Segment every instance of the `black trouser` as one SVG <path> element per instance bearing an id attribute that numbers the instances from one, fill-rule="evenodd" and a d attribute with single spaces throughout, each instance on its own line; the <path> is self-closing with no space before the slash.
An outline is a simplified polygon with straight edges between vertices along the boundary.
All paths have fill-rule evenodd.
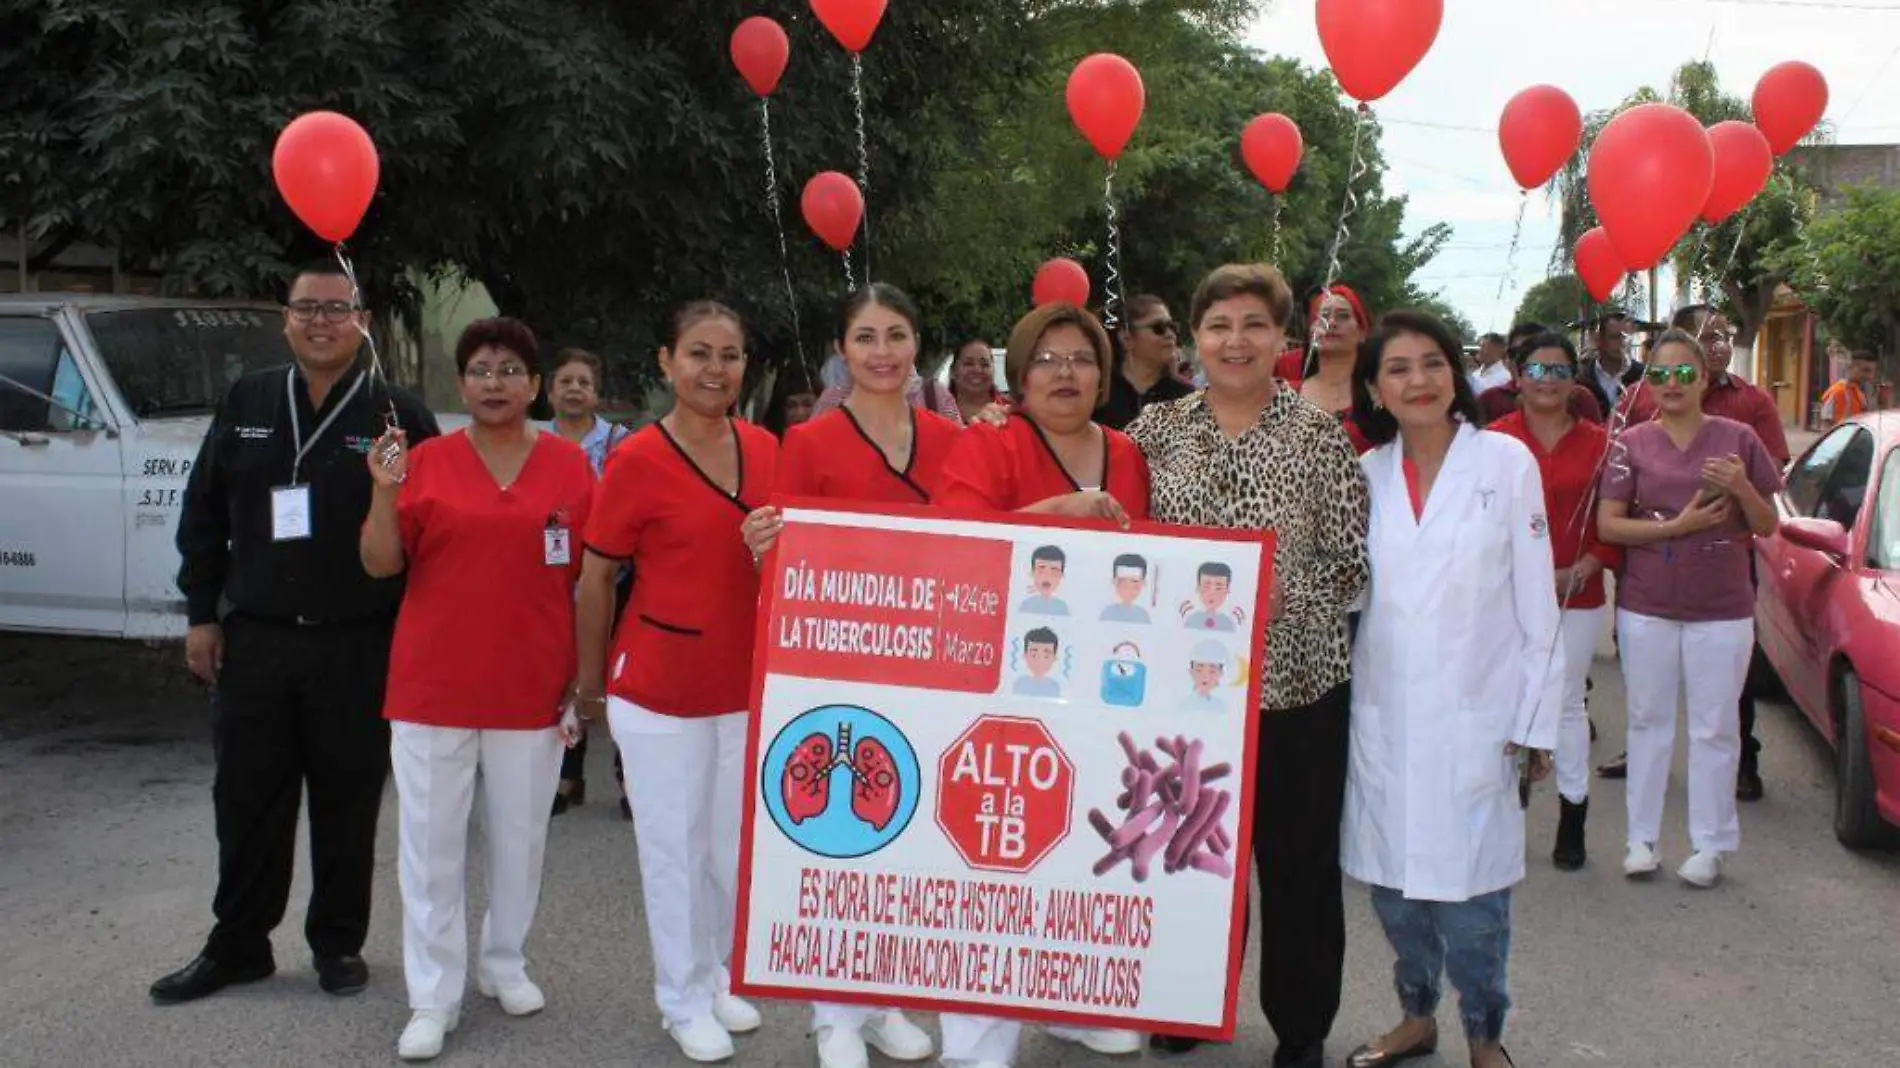
<path id="1" fill-rule="evenodd" d="M 1303 1046 L 1322 1043 L 1328 1036 L 1340 1006 L 1345 946 L 1345 930 L 1340 850 L 1340 832 L 1348 762 L 1350 686 L 1342 683 L 1309 706 L 1260 713 L 1253 846 L 1262 900 L 1260 999 L 1263 1010 L 1281 1046 Z"/>
<path id="2" fill-rule="evenodd" d="M 220 879 L 213 905 L 216 921 L 204 954 L 224 964 L 239 965 L 272 961 L 271 933 L 283 918 L 291 885 L 298 815 L 304 784 L 309 786 L 309 835 L 313 884 L 304 927 L 308 943 L 318 957 L 359 954 L 368 930 L 377 821 L 389 762 L 389 730 L 381 715 L 393 621 L 381 619 L 344 624 L 305 626 L 234 615 L 225 622 L 225 659 L 214 701 L 215 807 Z"/>
<path id="3" fill-rule="evenodd" d="M 1753 651 L 1739 702 L 1739 717 L 1742 748 L 1739 768 L 1745 771 L 1757 770 L 1761 742 L 1755 737 L 1757 695 L 1764 689 L 1767 680 L 1764 674 L 1772 671 L 1758 643 Z"/>

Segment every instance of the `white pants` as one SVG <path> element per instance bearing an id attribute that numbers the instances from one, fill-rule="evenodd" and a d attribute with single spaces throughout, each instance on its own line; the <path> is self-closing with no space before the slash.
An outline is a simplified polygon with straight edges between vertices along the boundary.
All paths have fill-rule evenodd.
<path id="1" fill-rule="evenodd" d="M 537 908 L 552 801 L 563 750 L 555 730 L 472 730 L 393 722 L 390 751 L 399 799 L 399 879 L 403 900 L 403 942 L 405 977 L 411 1009 L 448 1010 L 460 1004 L 467 980 L 466 873 L 470 820 L 479 769 L 486 850 L 489 909 L 482 926 L 481 975 L 493 983 L 506 983 L 526 979 L 523 947 Z"/>
<path id="2" fill-rule="evenodd" d="M 1681 623 L 1619 610 L 1618 625 L 1628 704 L 1628 842 L 1654 845 L 1659 839 L 1675 738 L 1678 698 L 1684 699 L 1688 724 L 1688 825 L 1693 848 L 1698 851 L 1735 852 L 1740 838 L 1735 786 L 1740 756 L 1738 705 L 1753 647 L 1753 620 Z"/>
<path id="3" fill-rule="evenodd" d="M 661 715 L 616 698 L 608 701 L 609 722 L 623 759 L 626 795 L 633 809 L 645 913 L 654 960 L 656 1005 L 668 1021 L 679 1026 L 711 1015 L 716 996 L 729 987 L 728 965 L 734 941 L 741 806 L 747 794 L 745 768 L 746 714 L 741 712 L 698 718 Z"/>
<path id="4" fill-rule="evenodd" d="M 1584 802 L 1588 799 L 1590 745 L 1589 722 L 1585 701 L 1587 682 L 1606 608 L 1565 609 L 1561 618 L 1561 637 L 1565 657 L 1566 675 L 1555 762 L 1557 785 L 1562 797 L 1574 803 Z"/>
<path id="5" fill-rule="evenodd" d="M 948 1068 L 967 1068 L 979 1062 L 1013 1064 L 1023 1027 L 1019 1021 L 990 1016 L 946 1012 L 939 1015 L 942 1038 L 941 1063 Z"/>

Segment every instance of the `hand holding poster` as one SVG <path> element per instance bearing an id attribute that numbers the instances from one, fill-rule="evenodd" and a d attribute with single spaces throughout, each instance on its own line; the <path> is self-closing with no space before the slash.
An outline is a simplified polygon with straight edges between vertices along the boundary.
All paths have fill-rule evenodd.
<path id="1" fill-rule="evenodd" d="M 1255 731 L 1272 552 L 1270 535 L 1143 526 L 1131 533 L 1035 522 L 984 522 L 792 507 L 764 579 L 749 756 L 754 788 L 744 817 L 736 990 L 773 997 L 904 1006 L 1231 1038 L 1247 889 Z"/>

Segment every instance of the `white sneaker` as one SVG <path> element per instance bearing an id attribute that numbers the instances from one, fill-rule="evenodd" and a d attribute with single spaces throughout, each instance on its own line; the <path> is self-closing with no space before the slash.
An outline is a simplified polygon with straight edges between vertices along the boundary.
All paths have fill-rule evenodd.
<path id="1" fill-rule="evenodd" d="M 399 1038 L 398 1054 L 401 1059 L 411 1061 L 431 1060 L 442 1053 L 447 1034 L 452 1032 L 459 1026 L 459 1010 L 425 1010 L 416 1010 Z"/>
<path id="2" fill-rule="evenodd" d="M 1632 843 L 1628 845 L 1623 865 L 1624 874 L 1630 878 L 1646 877 L 1656 872 L 1660 866 L 1660 861 L 1652 846 L 1645 843 Z"/>
<path id="3" fill-rule="evenodd" d="M 1718 882 L 1722 873 L 1722 854 L 1716 851 L 1703 850 L 1694 852 L 1677 871 L 1678 876 L 1686 882 L 1700 888 L 1711 888 Z"/>
<path id="4" fill-rule="evenodd" d="M 748 1002 L 728 992 L 721 992 L 715 998 L 712 1017 L 730 1034 L 748 1033 L 757 1030 L 762 1025 L 762 1017 L 758 1010 Z"/>
<path id="5" fill-rule="evenodd" d="M 925 1031 L 907 1019 L 902 1011 L 890 1010 L 872 1017 L 863 1027 L 863 1038 L 886 1056 L 899 1061 L 919 1061 L 929 1058 L 935 1051 L 934 1043 Z"/>
<path id="6" fill-rule="evenodd" d="M 485 997 L 498 999 L 503 1011 L 510 1016 L 528 1016 L 542 1011 L 546 1005 L 546 999 L 540 988 L 530 980 L 524 979 L 507 983 L 492 983 L 486 979 L 478 980 L 478 990 Z"/>
<path id="7" fill-rule="evenodd" d="M 1140 1033 L 1130 1030 L 1062 1027 L 1050 1026 L 1044 1030 L 1052 1037 L 1062 1041 L 1079 1044 L 1094 1052 L 1107 1055 L 1125 1055 L 1139 1053 L 1146 1043 Z"/>
<path id="8" fill-rule="evenodd" d="M 666 1029 L 687 1058 L 698 1063 L 713 1063 L 732 1057 L 735 1051 L 730 1033 L 711 1016 L 704 1016 L 679 1024 L 667 1021 Z"/>
<path id="9" fill-rule="evenodd" d="M 857 1031 L 843 1027 L 821 1027 L 815 1033 L 819 1068 L 868 1068 L 868 1054 L 865 1041 Z"/>

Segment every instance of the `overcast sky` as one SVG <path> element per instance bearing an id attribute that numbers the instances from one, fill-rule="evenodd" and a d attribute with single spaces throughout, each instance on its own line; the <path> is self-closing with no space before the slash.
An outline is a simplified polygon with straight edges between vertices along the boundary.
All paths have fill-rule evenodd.
<path id="1" fill-rule="evenodd" d="M 1843 144 L 1900 143 L 1900 0 L 1445 0 L 1445 20 L 1433 49 L 1405 81 L 1374 107 L 1384 127 L 1389 189 L 1408 194 L 1407 233 L 1444 221 L 1455 231 L 1446 249 L 1415 278 L 1423 289 L 1437 291 L 1481 329 L 1504 329 L 1523 291 L 1545 277 L 1556 234 L 1555 210 L 1540 191 L 1532 193 L 1511 278 L 1505 266 L 1521 197 L 1498 148 L 1496 122 L 1510 96 L 1532 84 L 1551 83 L 1570 93 L 1584 112 L 1613 106 L 1643 84 L 1665 92 L 1670 75 L 1682 62 L 1709 55 L 1728 90 L 1746 100 L 1763 71 L 1783 60 L 1802 59 L 1821 69 L 1830 84 L 1829 119 Z M 1321 67 L 1327 64 L 1315 27 L 1315 0 L 1275 0 L 1247 36 L 1252 46 Z"/>

